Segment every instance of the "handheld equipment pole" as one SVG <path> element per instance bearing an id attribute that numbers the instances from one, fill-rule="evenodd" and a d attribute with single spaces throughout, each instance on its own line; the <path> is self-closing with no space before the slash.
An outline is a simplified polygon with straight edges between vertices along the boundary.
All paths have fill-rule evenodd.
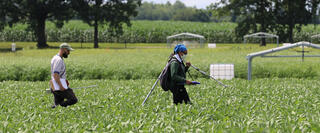
<path id="1" fill-rule="evenodd" d="M 143 107 L 148 98 L 150 96 L 156 85 L 160 79 L 161 73 L 158 78 L 154 84 L 153 84 L 152 88 L 144 100 L 142 104 Z"/>
<path id="2" fill-rule="evenodd" d="M 81 89 L 88 88 L 97 87 L 97 85 L 92 85 L 90 86 L 83 87 L 73 88 L 70 89 Z M 48 93 L 51 93 L 51 89 L 46 89 L 47 94 Z"/>
<path id="3" fill-rule="evenodd" d="M 160 79 L 160 78 L 164 71 L 167 66 L 168 68 L 169 62 L 171 59 L 173 55 L 172 53 L 169 57 L 168 61 L 166 65 L 158 77 L 156 81 L 153 85 L 152 88 L 146 97 L 142 104 L 143 107 L 149 96 L 150 96 L 156 85 Z"/>
<path id="4" fill-rule="evenodd" d="M 168 62 L 167 64 L 158 77 L 156 81 L 153 85 L 152 88 L 146 97 L 142 104 L 143 107 L 148 98 L 150 96 L 156 85 L 160 79 L 160 78 L 163 73 L 165 69 L 169 64 Z"/>
<path id="5" fill-rule="evenodd" d="M 204 75 L 208 76 L 213 79 L 221 85 L 225 87 L 230 87 L 226 85 L 214 78 L 214 77 L 207 74 L 203 71 L 196 67 L 192 65 L 190 66 L 192 67 Z"/>

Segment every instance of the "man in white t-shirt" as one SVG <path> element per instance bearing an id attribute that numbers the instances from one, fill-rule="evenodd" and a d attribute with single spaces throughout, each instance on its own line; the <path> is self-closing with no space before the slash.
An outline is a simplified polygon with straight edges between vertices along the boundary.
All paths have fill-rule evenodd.
<path id="1" fill-rule="evenodd" d="M 60 46 L 60 48 L 59 53 L 52 58 L 51 63 L 51 77 L 50 84 L 51 90 L 54 96 L 54 102 L 55 104 L 51 107 L 54 108 L 58 105 L 60 105 L 64 107 L 75 104 L 78 101 L 74 93 L 73 94 L 73 90 L 68 87 L 69 84 L 67 80 L 66 79 L 66 66 L 64 62 L 63 58 L 68 58 L 68 56 L 73 49 L 72 50 L 71 46 L 66 43 L 62 43 Z M 67 99 L 66 101 L 64 100 Z"/>

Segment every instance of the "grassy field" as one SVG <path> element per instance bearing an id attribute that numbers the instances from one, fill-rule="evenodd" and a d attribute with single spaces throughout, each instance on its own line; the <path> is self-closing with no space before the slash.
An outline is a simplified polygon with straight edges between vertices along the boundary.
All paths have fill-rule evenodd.
<path id="1" fill-rule="evenodd" d="M 93 85 L 98 85 L 97 88 L 74 90 L 80 102 L 75 105 L 65 108 L 59 107 L 51 110 L 53 95 L 45 93 L 50 75 L 50 59 L 57 53 L 58 49 L 40 49 L 26 48 L 15 53 L 5 52 L 0 52 L 0 102 L 0 132 L 131 132 L 320 132 L 320 97 L 318 80 L 320 76 L 319 71 L 320 58 L 307 58 L 303 63 L 300 58 L 255 58 L 253 62 L 253 81 L 246 81 L 247 67 L 246 54 L 275 47 L 275 44 L 262 47 L 252 44 L 245 45 L 239 44 L 218 44 L 217 49 L 189 49 L 187 60 L 204 71 L 209 72 L 209 65 L 213 63 L 235 63 L 235 79 L 222 82 L 234 88 L 224 88 L 215 82 L 198 74 L 195 70 L 189 69 L 195 80 L 202 83 L 196 86 L 186 86 L 194 105 L 181 105 L 175 106 L 172 102 L 172 93 L 162 91 L 158 85 L 146 105 L 142 107 L 141 104 L 164 65 L 168 56 L 173 50 L 166 48 L 140 48 L 118 49 L 111 48 L 89 49 L 77 49 L 65 60 L 67 67 L 67 76 L 70 81 L 70 88 Z M 296 49 L 276 53 L 280 55 L 292 54 L 297 55 Z M 307 48 L 310 54 L 320 54 L 319 50 Z M 51 43 L 57 47 L 60 43 Z M 71 45 L 76 47 L 80 43 Z"/>
<path id="2" fill-rule="evenodd" d="M 70 70 L 68 76 L 71 79 L 145 79 L 156 78 L 166 63 L 168 56 L 172 53 L 172 49 L 166 48 L 154 48 L 151 43 L 150 48 L 119 48 L 81 49 L 74 50 L 66 61 Z M 57 53 L 57 49 L 27 49 L 15 53 L 7 52 L 0 53 L 0 81 L 5 80 L 42 81 L 49 79 L 50 61 L 52 57 Z M 210 49 L 206 48 L 202 49 L 190 49 L 188 59 L 190 61 L 200 68 L 208 72 L 209 70 L 209 65 L 213 63 L 231 63 L 235 64 L 235 77 L 240 78 L 247 79 L 247 63 L 246 56 L 250 53 L 272 48 L 276 46 L 275 44 L 271 44 L 266 47 L 260 47 L 256 44 L 250 44 L 246 45 L 240 44 L 218 44 L 218 48 L 214 49 Z M 269 78 L 273 77 L 286 78 L 319 78 L 320 76 L 318 69 L 320 68 L 319 63 L 319 58 L 306 58 L 303 63 L 300 58 L 255 58 L 253 62 L 253 78 Z M 298 55 L 297 48 L 279 53 L 276 54 L 280 55 Z M 305 49 L 311 52 L 306 54 L 320 54 L 320 50 L 310 49 Z M 192 70 L 190 73 L 196 77 L 204 77 Z M 72 44 L 74 47 L 79 46 L 79 42 L 78 44 Z M 60 44 L 55 42 L 54 46 L 58 46 Z M 155 44 L 160 45 L 165 46 L 165 44 Z M 17 46 L 21 46 L 18 42 Z M 141 44 L 133 44 L 135 46 Z"/>

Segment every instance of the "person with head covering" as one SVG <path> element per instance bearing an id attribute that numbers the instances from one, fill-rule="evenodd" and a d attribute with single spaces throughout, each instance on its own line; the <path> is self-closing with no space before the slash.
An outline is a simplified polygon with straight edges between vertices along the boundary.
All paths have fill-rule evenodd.
<path id="1" fill-rule="evenodd" d="M 62 43 L 60 46 L 60 48 L 59 53 L 52 58 L 51 63 L 51 77 L 50 84 L 51 92 L 53 93 L 54 97 L 54 105 L 51 107 L 54 108 L 59 105 L 63 107 L 66 107 L 74 104 L 78 102 L 77 98 L 74 93 L 73 90 L 68 87 L 69 84 L 66 77 L 66 66 L 64 62 L 63 58 L 68 58 L 68 56 L 73 49 L 72 49 L 70 45 L 66 43 Z"/>
<path id="2" fill-rule="evenodd" d="M 184 88 L 185 83 L 186 85 L 190 85 L 193 83 L 192 82 L 186 79 L 186 73 L 191 64 L 190 62 L 186 62 L 185 59 L 188 53 L 186 46 L 182 44 L 178 44 L 174 49 L 174 53 L 172 59 L 170 59 L 175 61 L 171 61 L 170 68 L 170 81 L 171 79 L 170 86 L 170 91 L 172 92 L 173 96 L 173 100 L 174 104 L 184 103 L 189 104 L 191 104 L 191 102 L 185 87 Z M 184 64 L 185 62 L 186 64 L 186 65 Z"/>

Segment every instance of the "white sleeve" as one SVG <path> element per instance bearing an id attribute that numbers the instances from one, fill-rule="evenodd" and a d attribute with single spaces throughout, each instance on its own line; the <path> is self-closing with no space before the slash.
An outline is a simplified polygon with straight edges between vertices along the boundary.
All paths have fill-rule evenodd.
<path id="1" fill-rule="evenodd" d="M 54 62 L 53 67 L 53 73 L 57 73 L 60 74 L 63 70 L 62 71 L 63 67 L 63 61 L 62 60 L 58 60 Z"/>

